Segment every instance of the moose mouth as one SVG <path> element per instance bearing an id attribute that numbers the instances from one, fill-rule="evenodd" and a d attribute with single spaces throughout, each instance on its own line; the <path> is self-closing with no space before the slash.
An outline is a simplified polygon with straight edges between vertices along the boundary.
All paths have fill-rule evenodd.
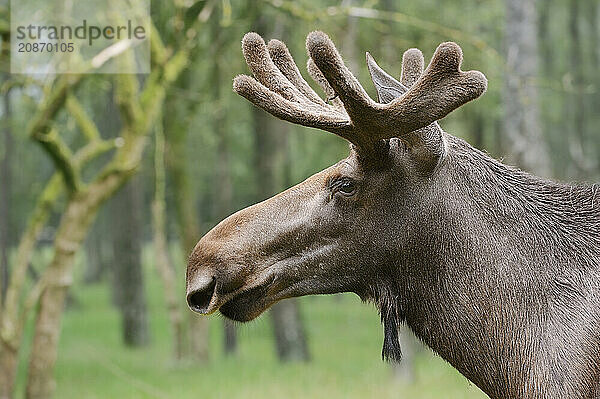
<path id="1" fill-rule="evenodd" d="M 280 287 L 276 283 L 277 279 L 275 275 L 271 275 L 261 283 L 250 288 L 241 290 L 233 293 L 231 297 L 227 298 L 218 308 L 219 312 L 227 318 L 235 321 L 246 322 L 253 320 L 265 311 L 280 299 L 276 293 L 278 292 Z"/>
<path id="2" fill-rule="evenodd" d="M 250 321 L 257 317 L 274 303 L 267 300 L 267 296 L 270 284 L 264 284 L 239 293 L 219 307 L 219 312 L 229 319 L 241 322 L 245 322 Z"/>

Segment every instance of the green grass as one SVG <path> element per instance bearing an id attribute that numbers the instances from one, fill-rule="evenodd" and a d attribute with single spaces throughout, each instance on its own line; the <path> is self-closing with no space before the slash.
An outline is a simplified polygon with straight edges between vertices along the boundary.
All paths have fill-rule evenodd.
<path id="1" fill-rule="evenodd" d="M 279 364 L 276 359 L 268 314 L 239 328 L 239 353 L 231 358 L 223 355 L 221 338 L 222 320 L 214 315 L 210 319 L 211 360 L 206 364 L 188 363 L 177 365 L 172 360 L 170 334 L 160 286 L 152 269 L 148 268 L 148 292 L 152 342 L 149 347 L 141 349 L 125 348 L 121 342 L 118 313 L 110 303 L 110 296 L 106 284 L 75 287 L 74 294 L 78 304 L 65 313 L 56 372 L 57 387 L 55 397 L 60 399 L 113 398 L 377 398 L 486 398 L 483 394 L 450 366 L 427 350 L 420 352 L 416 359 L 416 381 L 412 384 L 404 384 L 396 379 L 392 367 L 380 360 L 382 333 L 377 313 L 371 306 L 363 304 L 354 296 L 301 298 L 301 306 L 307 326 L 312 362 L 305 364 Z M 22 392 L 24 379 L 21 372 L 19 388 Z"/>

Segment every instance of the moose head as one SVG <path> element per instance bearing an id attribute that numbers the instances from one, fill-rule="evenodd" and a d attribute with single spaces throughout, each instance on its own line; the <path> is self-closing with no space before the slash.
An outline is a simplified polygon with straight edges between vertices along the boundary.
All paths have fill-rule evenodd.
<path id="1" fill-rule="evenodd" d="M 268 112 L 287 121 L 332 132 L 351 142 L 350 155 L 336 164 L 272 198 L 238 212 L 221 222 L 200 240 L 190 257 L 187 278 L 188 303 L 195 312 L 209 314 L 219 309 L 225 316 L 238 321 L 250 321 L 280 299 L 305 295 L 354 292 L 362 298 L 375 300 L 381 296 L 380 288 L 388 284 L 393 275 L 398 252 L 405 250 L 406 243 L 422 240 L 419 218 L 427 190 L 444 160 L 448 150 L 444 131 L 434 122 L 463 104 L 481 95 L 486 89 L 486 79 L 480 72 L 461 72 L 462 51 L 456 43 L 444 43 L 439 46 L 425 72 L 422 53 L 415 49 L 408 50 L 403 57 L 402 84 L 382 70 L 368 54 L 368 63 L 381 103 L 373 101 L 345 65 L 329 37 L 321 32 L 313 32 L 307 37 L 308 71 L 324 90 L 331 104 L 321 99 L 303 79 L 286 46 L 281 41 L 271 40 L 268 45 L 255 33 L 246 34 L 242 43 L 244 55 L 254 77 L 239 75 L 234 82 L 234 90 Z"/>
<path id="2" fill-rule="evenodd" d="M 234 90 L 257 106 L 286 121 L 334 133 L 351 143 L 348 157 L 278 195 L 229 216 L 201 238 L 189 258 L 187 273 L 187 300 L 191 309 L 205 315 L 217 310 L 230 319 L 245 321 L 252 320 L 279 300 L 306 295 L 352 292 L 377 305 L 384 325 L 383 357 L 400 360 L 398 326 L 405 321 L 415 334 L 493 398 L 583 397 L 599 390 L 600 294 L 600 201 L 593 186 L 556 184 L 504 165 L 442 130 L 436 121 L 486 91 L 487 81 L 479 71 L 461 72 L 462 50 L 451 41 L 438 46 L 426 70 L 421 52 L 415 48 L 404 52 L 400 82 L 382 70 L 367 53 L 367 64 L 380 101 L 373 101 L 345 65 L 328 35 L 314 31 L 307 36 L 308 71 L 328 96 L 326 101 L 319 97 L 302 77 L 287 48 L 281 41 L 271 40 L 268 45 L 255 33 L 246 34 L 242 43 L 245 59 L 254 77 L 242 75 L 234 78 Z"/>

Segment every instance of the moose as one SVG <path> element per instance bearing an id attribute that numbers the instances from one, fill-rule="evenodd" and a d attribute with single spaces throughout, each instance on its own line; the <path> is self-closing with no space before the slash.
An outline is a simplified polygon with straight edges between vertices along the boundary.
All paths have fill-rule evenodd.
<path id="1" fill-rule="evenodd" d="M 242 40 L 243 55 L 254 77 L 241 75 L 234 78 L 233 90 L 277 118 L 336 134 L 351 143 L 348 157 L 280 194 L 229 216 L 200 239 L 189 258 L 187 270 L 187 302 L 193 311 L 207 315 L 219 310 L 225 317 L 242 322 L 252 320 L 279 300 L 313 294 L 355 293 L 364 301 L 373 302 L 380 312 L 384 333 L 382 357 L 399 362 L 401 355 L 397 329 L 404 323 L 425 343 L 492 398 L 600 398 L 600 186 L 592 184 L 566 184 L 542 179 L 497 161 L 461 139 L 446 133 L 437 122 L 455 109 L 482 95 L 488 86 L 485 76 L 477 71 L 461 71 L 462 49 L 450 41 L 439 45 L 426 69 L 421 51 L 412 48 L 404 53 L 399 81 L 381 69 L 367 52 L 367 63 L 379 100 L 374 101 L 344 64 L 331 39 L 318 30 L 307 36 L 308 72 L 328 96 L 324 101 L 303 78 L 284 43 L 275 39 L 267 43 L 256 33 L 247 33 Z"/>

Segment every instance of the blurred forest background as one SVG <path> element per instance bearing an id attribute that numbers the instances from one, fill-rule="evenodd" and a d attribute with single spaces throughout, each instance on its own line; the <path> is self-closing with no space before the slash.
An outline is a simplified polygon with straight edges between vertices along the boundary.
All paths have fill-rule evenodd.
<path id="1" fill-rule="evenodd" d="M 188 398 L 340 397 L 477 398 L 485 396 L 444 362 L 403 333 L 405 361 L 400 367 L 380 362 L 381 329 L 376 312 L 353 296 L 311 297 L 281 303 L 250 325 L 236 326 L 218 317 L 200 318 L 186 309 L 184 288 L 185 258 L 202 234 L 227 215 L 290 186 L 347 155 L 347 143 L 333 135 L 286 124 L 257 109 L 231 91 L 232 77 L 247 72 L 239 44 L 244 32 L 251 31 L 286 42 L 303 72 L 306 59 L 304 39 L 315 28 L 329 33 L 351 69 L 374 97 L 364 60 L 366 50 L 390 73 L 399 76 L 402 51 L 418 46 L 428 59 L 441 41 L 456 41 L 464 50 L 464 68 L 484 71 L 490 83 L 486 95 L 442 120 L 442 127 L 495 157 L 543 176 L 564 180 L 600 180 L 600 9 L 598 0 L 328 0 L 203 0 L 152 1 L 152 72 L 148 75 L 59 75 L 35 77 L 9 74 L 9 4 L 0 1 L 0 115 L 0 398 Z"/>

